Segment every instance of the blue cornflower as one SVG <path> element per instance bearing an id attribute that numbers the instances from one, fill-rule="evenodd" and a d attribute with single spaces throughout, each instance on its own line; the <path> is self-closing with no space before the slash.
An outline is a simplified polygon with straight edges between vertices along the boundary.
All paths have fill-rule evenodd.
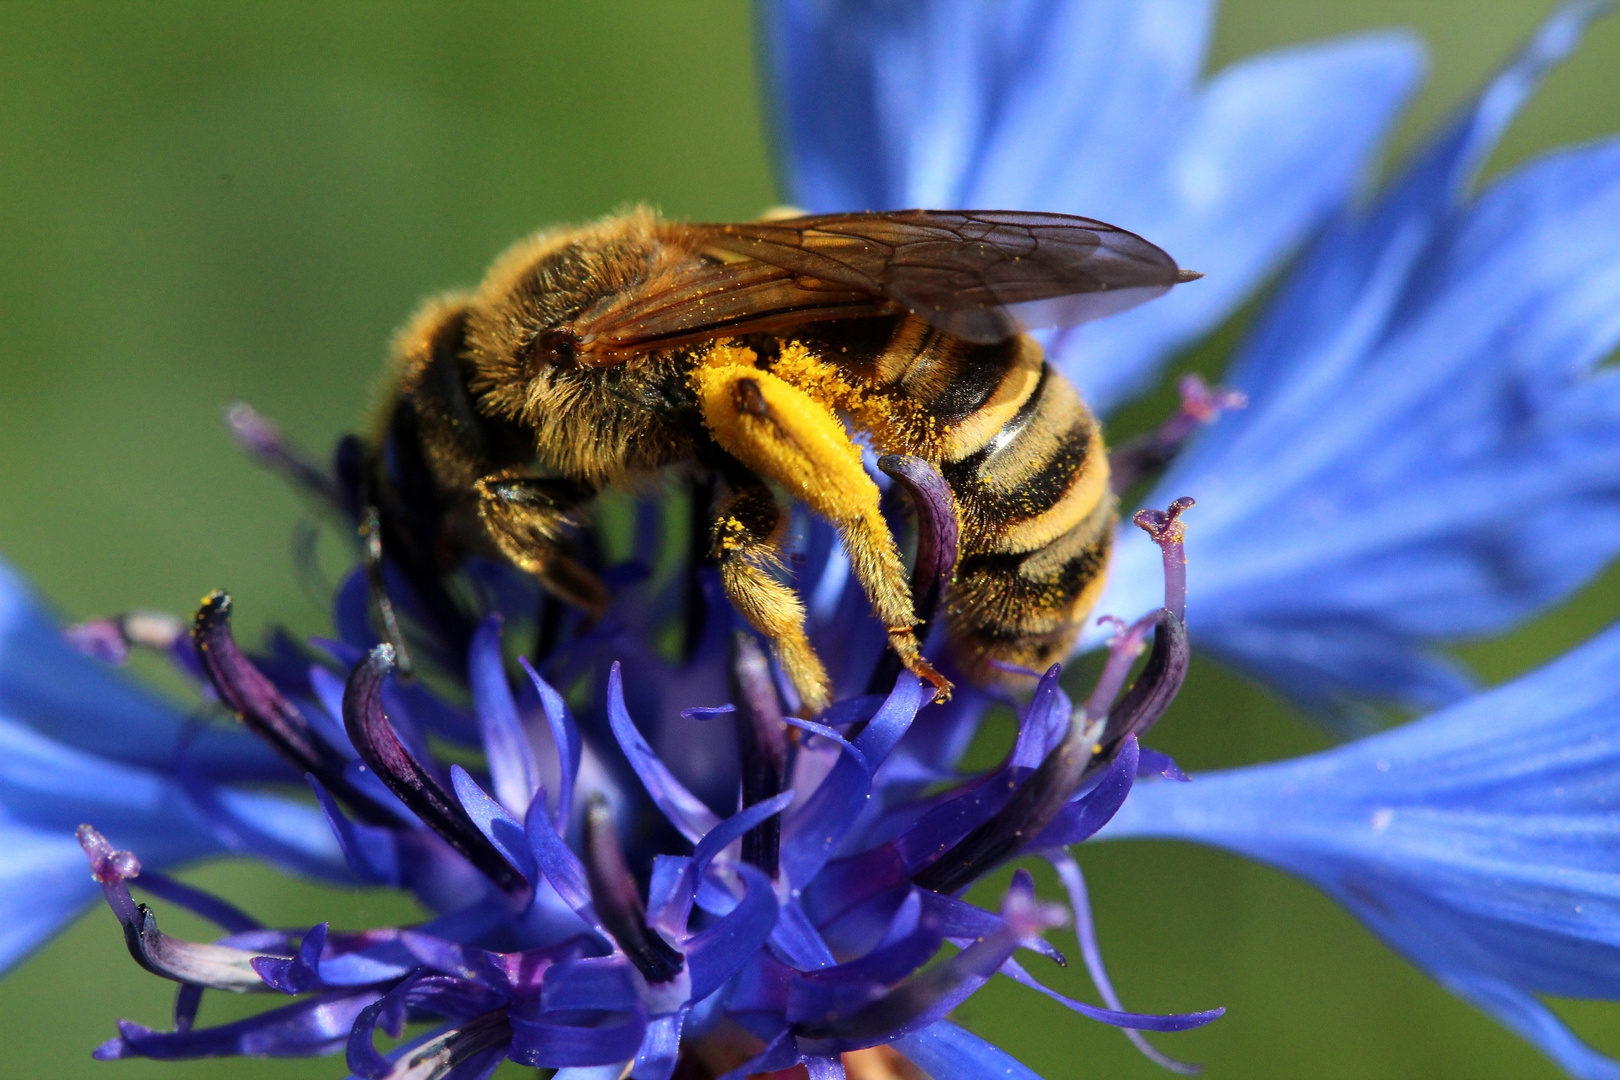
<path id="1" fill-rule="evenodd" d="M 1103 833 L 1107 838 L 1170 837 L 1217 845 L 1284 868 L 1316 884 L 1437 980 L 1542 1048 L 1573 1075 L 1594 1080 L 1620 1077 L 1620 1065 L 1582 1044 L 1533 994 L 1612 999 L 1620 996 L 1620 683 L 1620 626 L 1537 672 L 1417 721 L 1339 748 L 1286 762 L 1198 775 L 1193 783 L 1141 785 Z"/>
<path id="2" fill-rule="evenodd" d="M 1470 194 L 1468 186 L 1515 112 L 1549 67 L 1572 51 L 1599 4 L 1574 2 L 1556 12 L 1517 58 L 1367 206 L 1342 208 L 1280 291 L 1225 377 L 1250 403 L 1201 433 L 1148 500 L 1192 492 L 1204 507 L 1192 547 L 1193 633 L 1201 645 L 1319 709 L 1370 696 L 1428 708 L 1456 700 L 1472 683 L 1460 666 L 1434 653 L 1434 643 L 1502 632 L 1579 589 L 1620 551 L 1620 376 L 1598 367 L 1620 338 L 1620 139 L 1554 152 Z M 1101 608 L 1126 614 L 1152 607 L 1156 567 L 1140 550 L 1122 545 Z"/>
<path id="3" fill-rule="evenodd" d="M 177 1059 L 237 1054 L 312 1055 L 342 1051 L 359 1077 L 484 1077 L 503 1059 L 549 1068 L 626 1067 L 641 1080 L 666 1080 L 682 1055 L 729 1079 L 805 1064 L 817 1076 L 835 1076 L 896 1048 L 942 1078 L 979 1076 L 1004 1056 L 944 1017 L 997 971 L 1033 986 L 1086 1016 L 1129 1030 L 1181 1031 L 1216 1019 L 1222 1010 L 1158 1016 L 1092 1006 L 1045 989 L 1013 956 L 1019 948 L 1062 961 L 1039 934 L 1065 920 L 1063 909 L 1036 901 L 1032 878 L 1021 870 L 995 913 L 959 898 L 982 875 L 1029 851 L 1074 871 L 1060 849 L 1087 839 L 1121 806 L 1138 775 L 1174 769 L 1136 742 L 1175 697 L 1188 663 L 1179 576 L 1167 577 L 1164 609 L 1122 635 L 1091 699 L 1076 711 L 1049 671 L 1022 716 L 1019 739 L 1001 766 L 983 776 L 952 777 L 933 764 L 933 740 L 907 738 L 929 698 L 916 678 L 901 674 L 889 695 L 849 695 L 815 722 L 784 715 L 771 666 L 750 633 L 726 639 L 736 617 L 714 604 L 680 665 L 638 652 L 637 634 L 613 611 L 598 629 L 576 624 L 539 666 L 589 686 L 581 719 L 526 659 L 520 696 L 506 679 L 501 608 L 539 599 L 515 570 L 483 566 L 470 572 L 494 607 L 472 632 L 465 665 L 470 714 L 417 684 L 391 678 L 394 654 L 348 607 L 366 596 L 363 568 L 340 593 L 338 623 L 347 636 L 322 648 L 350 668 L 345 678 L 317 659 L 302 667 L 289 650 L 255 663 L 235 645 L 227 597 L 211 595 L 195 618 L 192 657 L 223 702 L 309 781 L 356 881 L 407 887 L 442 915 L 423 926 L 353 932 L 270 930 L 226 902 L 186 889 L 155 892 L 218 922 L 228 935 L 208 945 L 169 938 L 129 890 L 149 884 L 138 853 L 117 848 L 88 824 L 77 835 L 137 962 L 180 985 L 173 1032 L 125 1022 L 96 1056 Z M 734 703 L 687 709 L 677 726 L 722 729 L 737 746 L 722 804 L 742 807 L 723 818 L 647 742 L 626 699 L 632 685 L 660 694 L 704 672 L 728 680 Z M 924 577 L 955 563 L 953 532 L 927 523 L 949 519 L 950 493 L 933 469 L 914 459 L 890 466 L 921 506 Z M 204 990 L 279 992 L 297 1001 L 219 1028 L 193 1027 Z M 431 656 L 461 632 L 455 623 L 435 624 L 408 582 L 390 590 L 415 621 L 418 655 Z M 616 576 L 626 618 L 674 606 L 652 586 L 625 567 Z M 375 1050 L 374 1033 L 433 1017 L 445 1026 L 387 1057 Z M 1181 562 L 1179 503 L 1167 514 L 1141 516 L 1173 566 Z M 441 761 L 427 732 L 447 743 L 474 741 L 488 765 L 477 773 Z M 1122 696 L 1129 667 L 1150 627 L 1159 627 L 1149 667 Z M 1087 963 L 1100 971 L 1082 902 L 1075 907 Z M 966 690 L 956 710 L 977 710 L 983 698 Z M 607 656 L 637 657 L 631 683 L 617 660 Z M 962 951 L 925 968 L 946 943 Z"/>
<path id="4" fill-rule="evenodd" d="M 101 1056 L 336 1052 L 360 1075 L 484 1076 L 502 1057 L 569 1068 L 630 1062 L 639 1078 L 666 1076 L 680 1051 L 716 1074 L 805 1064 L 820 1077 L 893 1047 L 940 1080 L 1026 1073 L 1016 1062 L 942 1017 L 995 970 L 1037 986 L 1014 949 L 1053 953 L 1038 937 L 1056 919 L 1019 876 L 997 912 L 962 903 L 958 894 L 986 871 L 1024 852 L 1049 856 L 1069 890 L 1082 952 L 1108 1008 L 1065 1003 L 1129 1031 L 1193 1027 L 1214 1013 L 1151 1017 L 1124 1012 L 1101 970 L 1077 866 L 1061 850 L 1091 835 L 1118 809 L 1139 773 L 1179 778 L 1174 765 L 1135 742 L 1177 689 L 1187 659 L 1180 598 L 1118 633 L 1096 694 L 1074 710 L 1050 673 L 1022 715 L 1019 741 L 1000 768 L 965 780 L 953 771 L 987 701 L 970 690 L 922 715 L 916 685 L 880 667 L 882 636 L 822 528 L 809 529 L 794 572 L 839 699 L 817 725 L 783 718 L 771 680 L 701 567 L 657 587 L 646 573 L 665 536 L 659 507 L 645 507 L 632 562 L 607 574 L 617 605 L 601 625 L 585 627 L 504 568 L 469 565 L 454 626 L 389 579 L 446 691 L 387 677 L 388 651 L 370 631 L 366 575 L 356 571 L 337 596 L 338 640 L 248 657 L 231 640 L 224 598 L 213 599 L 173 656 L 281 756 L 237 773 L 203 753 L 216 732 L 158 707 L 134 750 L 98 749 L 126 717 L 127 689 L 95 684 L 36 614 L 4 645 L 27 663 L 0 666 L 0 692 L 31 702 L 36 730 L 143 768 L 176 809 L 142 818 L 36 772 L 16 798 L 17 818 L 57 831 L 70 815 L 102 824 L 79 839 L 139 962 L 182 983 L 174 1033 L 123 1025 Z M 1613 551 L 1600 535 L 1556 567 L 1539 560 L 1562 500 L 1596 492 L 1576 466 L 1604 454 L 1606 380 L 1580 375 L 1608 342 L 1599 227 L 1545 266 L 1590 285 L 1555 303 L 1552 285 L 1511 260 L 1467 288 L 1505 288 L 1526 346 L 1506 362 L 1448 322 L 1379 377 L 1400 408 L 1344 381 L 1427 311 L 1466 301 L 1463 256 L 1512 240 L 1527 252 L 1594 215 L 1615 169 L 1597 148 L 1527 170 L 1469 206 L 1456 193 L 1540 68 L 1571 45 L 1591 6 L 1567 7 L 1458 128 L 1368 212 L 1341 211 L 1238 368 L 1252 410 L 1213 429 L 1172 479 L 1204 500 L 1212 541 L 1193 561 L 1198 627 L 1215 648 L 1320 701 L 1344 689 L 1436 697 L 1459 693 L 1417 649 L 1432 637 L 1497 629 L 1573 587 Z M 1173 348 L 1212 326 L 1302 236 L 1340 205 L 1418 66 L 1415 46 L 1388 34 L 1265 56 L 1195 85 L 1209 4 L 1070 3 L 985 10 L 963 3 L 860 10 L 783 3 L 768 12 L 796 198 L 814 210 L 962 203 L 1082 211 L 1143 231 L 1210 275 L 1209 288 L 1048 342 L 1098 407 L 1139 387 Z M 437 916 L 424 926 L 353 933 L 278 930 L 139 867 L 228 848 L 292 861 L 269 811 L 252 813 L 231 781 L 308 777 L 331 832 L 297 830 L 355 881 L 411 888 Z M 1222 491 L 1226 469 L 1283 456 L 1285 435 L 1320 431 L 1304 496 L 1474 488 L 1500 497 L 1510 479 L 1544 502 L 1513 529 L 1453 495 L 1446 532 L 1361 553 L 1268 563 L 1296 489 Z M 1434 905 L 1429 851 L 1386 849 L 1412 919 L 1427 911 L 1451 937 L 1419 953 L 1409 923 L 1374 924 L 1439 976 L 1534 1034 L 1550 1032 L 1528 991 L 1614 994 L 1592 968 L 1515 965 L 1553 917 L 1488 879 L 1480 905 L 1501 901 L 1519 921 L 1457 918 Z M 1224 832 L 1201 817 L 1203 782 L 1144 786 L 1117 833 L 1188 819 L 1187 834 L 1312 874 L 1331 858 L 1289 860 L 1317 839 L 1341 867 L 1366 863 L 1353 825 L 1337 848 L 1324 839 L 1338 818 L 1297 813 L 1299 833 Z M 202 986 L 294 994 L 289 1006 L 215 1030 L 192 1029 Z M 207 947 L 167 939 L 128 894 L 129 882 L 214 919 L 229 936 Z M 358 496 L 237 414 L 237 429 L 262 452 L 348 513 Z M 50 932 L 88 885 L 51 892 L 9 864 L 31 914 L 20 948 Z M 1496 364 L 1484 386 L 1447 403 L 1409 393 L 1467 361 Z M 1260 772 L 1227 782 L 1238 820 L 1265 820 L 1283 797 Z M 451 1025 L 388 1065 L 371 1037 L 427 1015 Z M 1144 562 L 1122 542 L 1114 611 L 1150 608 Z M 1371 809 L 1492 811 L 1413 782 Z M 509 684 L 501 637 L 534 624 L 536 670 Z M 1375 527 L 1410 523 L 1403 504 L 1344 499 Z M 1534 851 L 1547 864 L 1590 871 L 1602 848 Z M 49 726 L 58 702 L 87 699 L 80 736 Z M 1118 703 L 1129 660 L 1155 625 L 1154 657 Z M 1380 596 L 1449 589 L 1406 619 Z M 486 770 L 444 766 L 435 746 L 483 750 Z M 1526 769 L 1523 806 L 1540 806 L 1557 771 Z M 1524 572 L 1511 584 L 1482 573 L 1484 550 Z M 678 660 L 653 643 L 690 611 Z M 1590 944 L 1606 931 L 1564 920 L 1565 938 Z M 968 946 L 941 966 L 922 968 L 946 941 Z M 1580 178 L 1584 202 L 1545 206 Z M 1585 902 L 1604 882 L 1564 875 Z M 1174 549 L 1175 515 L 1148 523 Z M 1599 1064 L 1547 1038 L 1572 1068 Z M 927 478 L 900 478 L 927 505 Z"/>

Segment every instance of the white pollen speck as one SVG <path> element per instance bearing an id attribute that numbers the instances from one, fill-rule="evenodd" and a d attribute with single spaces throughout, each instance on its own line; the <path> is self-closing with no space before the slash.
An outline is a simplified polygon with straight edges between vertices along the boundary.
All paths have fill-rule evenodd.
<path id="1" fill-rule="evenodd" d="M 1395 811 L 1387 807 L 1376 809 L 1371 818 L 1372 828 L 1376 831 L 1385 831 L 1393 821 L 1395 816 Z"/>
<path id="2" fill-rule="evenodd" d="M 1390 766 L 1388 761 L 1384 759 L 1379 759 L 1375 764 L 1376 771 L 1387 772 Z"/>

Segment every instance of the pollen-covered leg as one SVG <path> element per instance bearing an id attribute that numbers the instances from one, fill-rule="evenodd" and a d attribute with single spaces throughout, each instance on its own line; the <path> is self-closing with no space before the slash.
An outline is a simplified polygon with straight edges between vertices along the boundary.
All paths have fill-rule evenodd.
<path id="1" fill-rule="evenodd" d="M 491 539 L 509 560 L 535 577 L 549 592 L 599 618 L 605 612 L 610 598 L 600 580 L 567 552 L 566 531 L 571 522 L 569 513 L 593 497 L 595 492 L 572 481 L 500 474 L 483 478 L 476 483 L 479 517 Z"/>
<path id="2" fill-rule="evenodd" d="M 760 486 L 740 490 L 718 509 L 713 534 L 713 554 L 719 560 L 722 583 L 729 600 L 746 621 L 771 642 L 774 652 L 810 716 L 818 715 L 830 702 L 827 672 L 812 647 L 805 632 L 805 609 L 799 596 L 769 573 L 779 556 L 774 540 L 781 513 L 769 491 Z"/>
<path id="3" fill-rule="evenodd" d="M 908 670 L 933 684 L 941 701 L 949 696 L 950 683 L 923 658 L 913 628 L 917 624 L 906 574 L 895 542 L 879 510 L 880 491 L 862 466 L 860 453 L 835 415 L 826 407 L 786 381 L 753 366 L 750 350 L 719 347 L 691 375 L 707 426 L 717 443 L 756 473 L 779 484 L 838 529 L 850 559 L 852 569 L 889 634 L 889 641 Z"/>

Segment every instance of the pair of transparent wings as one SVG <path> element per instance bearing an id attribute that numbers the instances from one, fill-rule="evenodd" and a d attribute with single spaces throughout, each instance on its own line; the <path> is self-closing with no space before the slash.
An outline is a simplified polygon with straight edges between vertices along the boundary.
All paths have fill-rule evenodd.
<path id="1" fill-rule="evenodd" d="M 1068 215 L 1011 211 L 904 211 L 810 216 L 741 224 L 662 224 L 663 238 L 707 257 L 658 286 L 573 328 L 588 351 L 611 363 L 643 350 L 720 336 L 780 330 L 808 322 L 910 312 L 949 333 L 974 342 L 998 342 L 1025 330 L 1078 324 L 1128 309 L 1201 275 L 1180 269 L 1168 254 L 1139 236 L 1099 221 Z"/>

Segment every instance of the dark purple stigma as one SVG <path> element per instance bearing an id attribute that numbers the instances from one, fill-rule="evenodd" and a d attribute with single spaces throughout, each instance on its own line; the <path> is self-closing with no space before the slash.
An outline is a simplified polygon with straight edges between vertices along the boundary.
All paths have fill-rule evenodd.
<path id="1" fill-rule="evenodd" d="M 342 708 L 345 727 L 360 756 L 393 793 L 426 825 L 436 832 L 500 889 L 515 896 L 527 892 L 528 884 L 523 877 L 477 827 L 454 796 L 403 746 L 384 711 L 381 697 L 382 683 L 393 667 L 393 648 L 387 644 L 377 645 L 351 672 L 344 691 Z"/>
<path id="2" fill-rule="evenodd" d="M 955 895 L 1017 852 L 1054 820 L 1067 801 L 1093 769 L 1106 762 L 1096 752 L 1096 727 L 1071 717 L 1068 733 L 1048 754 L 996 815 L 973 830 L 912 878 L 918 886 L 946 895 Z"/>
<path id="3" fill-rule="evenodd" d="M 1200 426 L 1212 422 L 1224 411 L 1245 408 L 1249 400 L 1242 392 L 1210 387 L 1196 373 L 1184 375 L 1176 384 L 1181 401 L 1179 409 L 1156 430 L 1131 439 L 1112 449 L 1109 455 L 1111 486 L 1116 494 L 1123 494 L 1138 482 L 1163 470 Z"/>
<path id="4" fill-rule="evenodd" d="M 355 814 L 369 824 L 396 825 L 398 819 L 352 783 L 345 772 L 346 756 L 326 741 L 292 702 L 249 660 L 236 643 L 230 627 L 231 600 L 228 594 L 217 590 L 205 598 L 193 621 L 192 638 L 198 659 L 222 701 L 234 711 L 243 724 L 262 738 L 299 773 L 313 775 L 331 792 L 348 804 Z"/>
<path id="5" fill-rule="evenodd" d="M 290 480 L 296 487 L 335 509 L 343 509 L 346 501 L 337 480 L 325 469 L 289 443 L 275 424 L 244 402 L 237 402 L 228 407 L 225 414 L 225 422 L 234 440 L 255 461 Z"/>
<path id="6" fill-rule="evenodd" d="M 926 644 L 932 621 L 944 590 L 952 579 L 958 556 L 960 530 L 955 501 L 948 484 L 933 465 L 918 457 L 890 454 L 878 458 L 878 467 L 907 493 L 914 511 L 917 525 L 916 552 L 910 582 L 913 611 L 919 622 L 913 629 L 918 642 Z M 890 650 L 886 650 L 868 685 L 868 693 L 888 693 L 902 669 L 899 657 Z"/>
<path id="7" fill-rule="evenodd" d="M 879 469 L 899 483 L 909 496 L 917 519 L 917 551 L 910 582 L 915 616 L 921 621 L 915 629 L 919 641 L 926 640 L 928 625 L 934 615 L 944 589 L 950 580 L 956 564 L 959 544 L 959 526 L 954 498 L 946 481 L 934 466 L 921 458 L 907 455 L 884 455 L 878 459 Z"/>
<path id="8" fill-rule="evenodd" d="M 740 631 L 734 636 L 730 669 L 741 772 L 742 804 L 744 809 L 778 796 L 785 788 L 788 751 L 787 727 L 768 661 L 754 636 Z M 775 814 L 743 835 L 741 852 L 743 860 L 775 878 L 779 866 L 780 816 Z"/>
<path id="9" fill-rule="evenodd" d="M 584 860 L 594 909 L 602 924 L 631 962 L 650 984 L 665 983 L 676 977 L 684 968 L 684 958 L 678 950 L 647 925 L 645 907 L 638 884 L 630 871 L 619 843 L 616 823 L 606 801 L 597 796 L 590 801 L 585 824 Z"/>
<path id="10" fill-rule="evenodd" d="M 1165 607 L 1182 623 L 1186 618 L 1186 558 L 1184 548 L 1185 526 L 1180 519 L 1183 512 L 1195 505 L 1195 500 L 1187 495 L 1173 501 L 1166 511 L 1148 510 L 1137 511 L 1132 521 L 1145 531 L 1161 549 L 1165 583 Z"/>
<path id="11" fill-rule="evenodd" d="M 1096 772 L 1110 765 L 1127 736 L 1144 734 L 1163 715 L 1181 688 L 1190 662 L 1190 647 L 1185 627 L 1185 526 L 1179 516 L 1195 503 L 1189 496 L 1176 499 L 1166 511 L 1142 510 L 1133 519 L 1160 547 L 1164 557 L 1165 606 L 1122 629 L 1109 644 L 1109 657 L 1083 712 L 1071 719 L 1067 734 L 999 811 L 913 877 L 918 886 L 952 896 L 1019 851 L 1053 821 L 1071 797 Z M 1137 681 L 1115 702 L 1149 629 L 1154 632 L 1153 650 Z"/>
<path id="12" fill-rule="evenodd" d="M 140 876 L 141 864 L 131 852 L 116 849 L 90 825 L 80 825 L 75 834 L 91 865 L 93 877 L 101 887 L 108 904 L 123 927 L 126 946 L 137 963 L 151 973 L 178 982 L 240 992 L 266 992 L 268 988 L 251 965 L 252 953 L 232 948 L 184 941 L 161 933 L 151 909 L 132 900 L 127 882 Z"/>

